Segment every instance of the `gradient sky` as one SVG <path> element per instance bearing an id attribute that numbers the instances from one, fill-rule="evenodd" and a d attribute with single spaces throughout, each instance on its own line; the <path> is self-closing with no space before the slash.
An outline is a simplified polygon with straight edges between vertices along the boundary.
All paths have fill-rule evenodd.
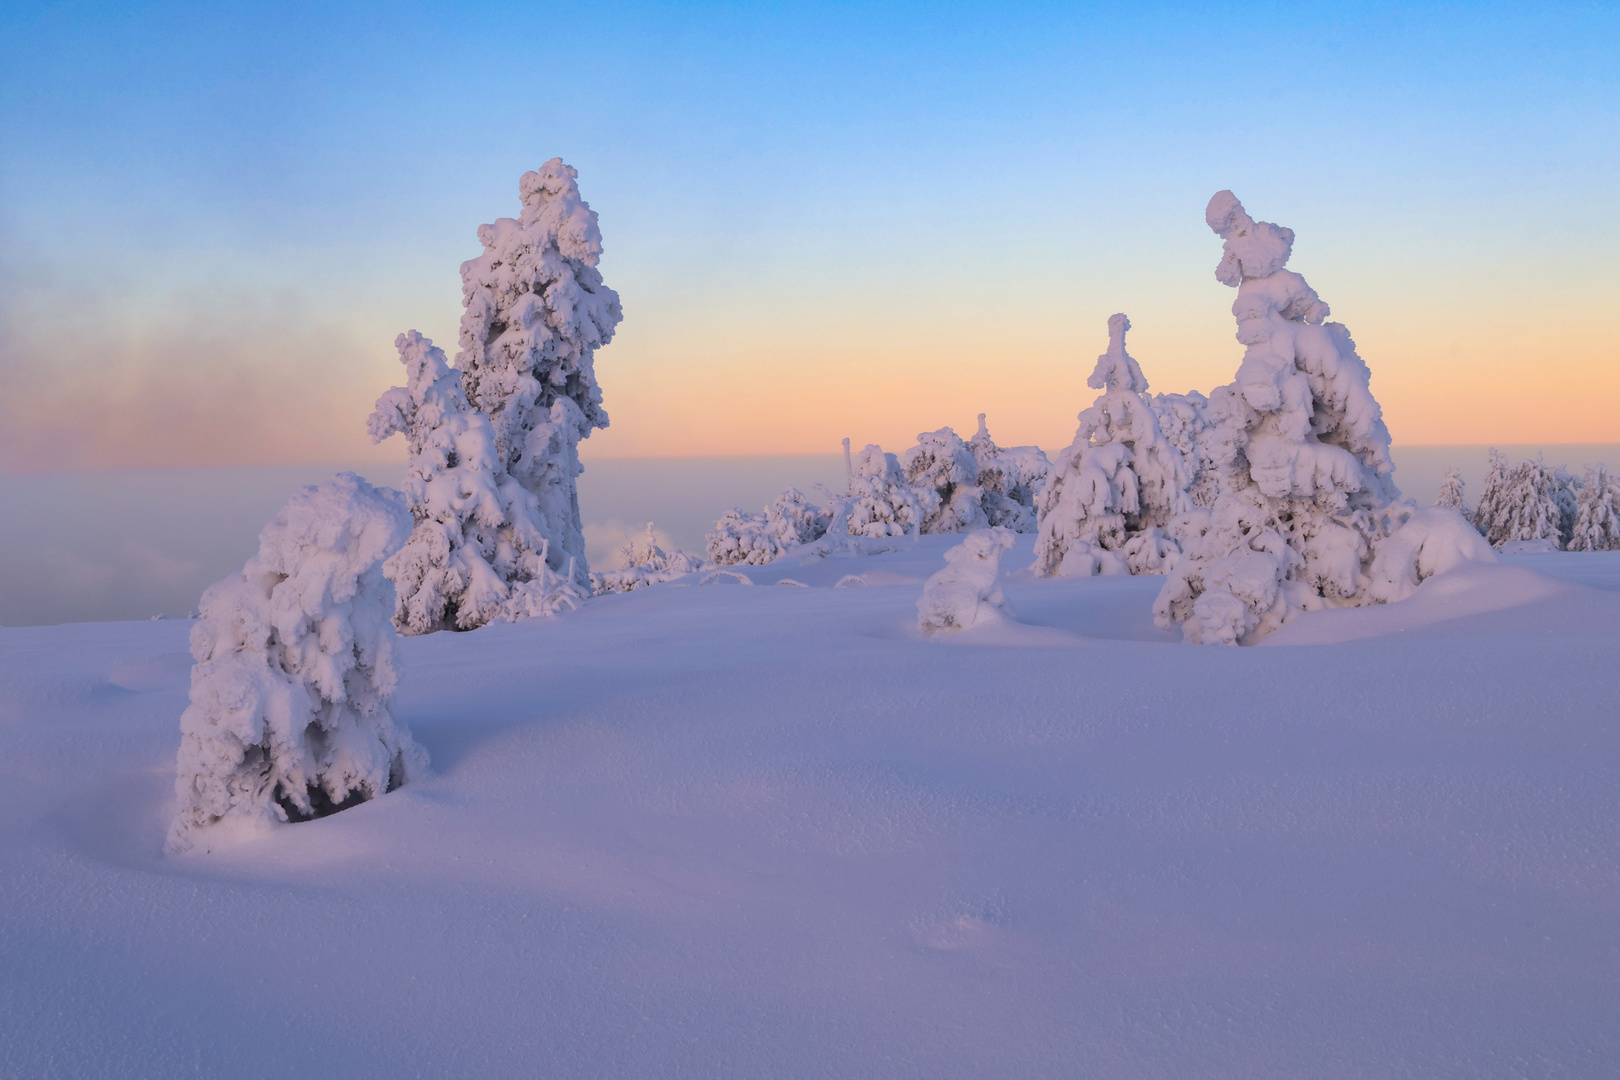
<path id="1" fill-rule="evenodd" d="M 1231 380 L 1241 355 L 1202 209 L 1213 191 L 1232 187 L 1256 216 L 1297 230 L 1293 261 L 1355 334 L 1397 443 L 1620 442 L 1620 10 L 1614 5 L 901 5 L 261 5 L 5 5 L 0 27 L 0 470 L 29 471 L 131 465 L 368 461 L 403 456 L 399 443 L 372 449 L 363 432 L 372 399 L 401 375 L 391 340 L 414 327 L 455 352 L 460 262 L 478 253 L 477 224 L 517 213 L 517 175 L 558 154 L 574 166 L 605 233 L 604 276 L 622 295 L 627 319 L 597 365 L 614 425 L 587 444 L 587 457 L 828 452 L 843 435 L 901 450 L 925 427 L 971 428 L 984 410 L 1000 443 L 1067 444 L 1112 311 L 1131 314 L 1131 346 L 1156 390 L 1208 389 Z"/>

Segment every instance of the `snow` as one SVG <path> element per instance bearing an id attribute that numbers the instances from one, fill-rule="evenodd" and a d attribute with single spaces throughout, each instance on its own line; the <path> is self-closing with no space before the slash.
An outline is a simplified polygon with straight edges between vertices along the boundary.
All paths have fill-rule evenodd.
<path id="1" fill-rule="evenodd" d="M 960 544 L 944 552 L 945 566 L 929 578 L 917 603 L 919 628 L 926 634 L 956 632 L 1014 616 L 999 585 L 1001 555 L 1013 545 L 1015 534 L 1005 528 L 983 528 L 972 533 Z"/>
<path id="2" fill-rule="evenodd" d="M 1301 614 L 1255 650 L 1199 650 L 1152 624 L 1155 577 L 1034 578 L 1031 535 L 1004 556 L 999 584 L 1020 622 L 928 639 L 916 628 L 916 599 L 961 536 L 904 537 L 881 556 L 794 555 L 744 571 L 756 588 L 675 582 L 597 599 L 565 618 L 400 639 L 394 712 L 432 756 L 430 772 L 363 806 L 176 857 L 162 855 L 190 664 L 185 620 L 0 629 L 0 1076 L 1078 1076 L 1611 1076 L 1620 1060 L 1620 725 L 1620 552 L 1515 555 L 1426 578 L 1403 603 Z"/>

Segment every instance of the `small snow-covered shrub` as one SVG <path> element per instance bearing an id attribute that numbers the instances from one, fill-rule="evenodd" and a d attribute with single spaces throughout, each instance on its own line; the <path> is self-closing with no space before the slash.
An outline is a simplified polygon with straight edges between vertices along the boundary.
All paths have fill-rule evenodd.
<path id="1" fill-rule="evenodd" d="M 577 442 L 609 424 L 594 366 L 595 351 L 610 342 L 623 315 L 618 294 L 605 285 L 598 267 L 603 245 L 596 214 L 580 196 L 576 170 L 556 158 L 519 178 L 522 215 L 479 226 L 483 254 L 461 265 L 464 309 L 456 364 L 472 404 L 491 418 L 500 466 L 536 498 L 553 571 L 569 572 L 576 585 L 587 587 L 589 575 L 575 483 L 581 471 Z"/>
<path id="2" fill-rule="evenodd" d="M 407 376 L 407 386 L 392 388 L 380 397 L 368 425 L 374 443 L 402 432 L 409 451 L 404 495 L 416 524 L 408 542 L 388 560 L 384 571 L 398 589 L 394 625 L 403 634 L 422 634 L 444 629 L 468 630 L 487 624 L 576 609 L 586 598 L 566 566 L 560 574 L 549 563 L 550 546 L 535 497 L 510 477 L 500 463 L 489 419 L 470 405 L 462 389 L 460 374 L 448 366 L 443 352 L 414 330 L 395 339 Z"/>
<path id="3" fill-rule="evenodd" d="M 1038 447 L 998 447 L 987 430 L 985 413 L 978 416 L 978 431 L 967 444 L 975 460 L 983 510 L 990 525 L 1008 528 L 1017 533 L 1034 532 L 1036 527 L 1035 497 L 1050 472 L 1050 461 Z"/>
<path id="4" fill-rule="evenodd" d="M 1496 556 L 1490 546 L 1468 520 L 1454 507 L 1436 505 L 1412 511 L 1379 546 L 1371 567 L 1369 593 L 1375 601 L 1387 603 L 1399 601 L 1411 595 L 1422 581 L 1470 561 L 1495 562 Z"/>
<path id="5" fill-rule="evenodd" d="M 751 514 L 734 508 L 725 511 L 712 529 L 706 533 L 706 553 L 710 561 L 721 566 L 742 564 L 759 565 L 772 561 L 782 553 L 784 548 L 770 528 L 765 514 Z"/>
<path id="6" fill-rule="evenodd" d="M 1549 541 L 1556 549 L 1563 546 L 1565 520 L 1573 533 L 1575 500 L 1560 490 L 1570 487 L 1568 479 L 1538 461 L 1524 461 L 1509 467 L 1505 457 L 1493 448 L 1490 452 L 1490 464 L 1474 516 L 1474 523 L 1492 546 L 1497 548 L 1514 541 Z"/>
<path id="7" fill-rule="evenodd" d="M 923 534 L 971 532 L 988 524 L 981 500 L 981 490 L 977 484 L 977 463 L 973 452 L 951 428 L 945 427 L 936 431 L 919 433 L 917 445 L 908 450 L 901 460 L 907 482 L 914 491 L 932 491 L 933 497 L 921 527 Z"/>
<path id="8" fill-rule="evenodd" d="M 1229 190 L 1215 194 L 1206 210 L 1206 222 L 1224 241 L 1216 279 L 1239 290 L 1233 306 L 1238 340 L 1247 347 L 1234 383 L 1211 394 L 1199 443 L 1203 466 L 1222 473 L 1212 506 L 1179 517 L 1171 526 L 1183 553 L 1154 604 L 1156 619 L 1162 627 L 1180 626 L 1188 641 L 1230 644 L 1255 642 L 1298 611 L 1372 603 L 1370 568 L 1379 545 L 1410 510 L 1394 486 L 1389 434 L 1370 388 L 1370 374 L 1344 325 L 1325 321 L 1330 309 L 1298 273 L 1285 269 L 1294 236 L 1290 229 L 1252 219 Z"/>
<path id="9" fill-rule="evenodd" d="M 1074 442 L 1059 455 L 1036 504 L 1039 520 L 1035 568 L 1040 576 L 1094 572 L 1084 568 L 1123 565 L 1131 573 L 1162 573 L 1176 561 L 1176 542 L 1162 531 L 1174 518 L 1193 508 L 1187 493 L 1189 474 L 1182 456 L 1163 434 L 1155 411 L 1145 396 L 1148 384 L 1135 360 L 1126 352 L 1124 338 L 1130 324 L 1122 313 L 1109 319 L 1110 345 L 1087 382 L 1104 393 L 1080 415 Z M 1092 549 L 1123 553 L 1129 546 L 1135 558 L 1092 556 Z M 1085 555 L 1072 561 L 1066 557 L 1075 545 L 1084 545 Z M 1152 534 L 1148 540 L 1136 540 L 1144 533 Z"/>
<path id="10" fill-rule="evenodd" d="M 964 541 L 945 553 L 946 566 L 927 579 L 918 606 L 919 628 L 930 635 L 967 629 L 982 622 L 994 621 L 1011 614 L 999 584 L 1001 554 L 1013 545 L 1015 537 L 1010 530 L 1000 527 L 983 529 L 969 534 Z"/>
<path id="11" fill-rule="evenodd" d="M 1620 549 L 1620 487 L 1604 465 L 1586 465 L 1584 479 L 1579 489 L 1575 517 L 1571 531 L 1571 538 L 1567 546 L 1570 551 L 1600 551 Z"/>
<path id="12" fill-rule="evenodd" d="M 1472 516 L 1465 503 L 1465 484 L 1458 469 L 1449 466 L 1445 471 L 1439 491 L 1434 505 L 1455 510 L 1467 517 Z"/>
<path id="13" fill-rule="evenodd" d="M 797 488 L 789 487 L 782 492 L 765 511 L 766 528 L 786 550 L 819 540 L 827 531 L 830 521 L 828 512 L 812 503 Z"/>
<path id="14" fill-rule="evenodd" d="M 388 709 L 397 682 L 393 661 L 393 591 L 382 571 L 383 560 L 411 534 L 411 516 L 395 493 L 379 490 L 352 473 L 341 473 L 325 484 L 300 490 L 261 533 L 259 550 L 242 569 L 207 589 L 190 639 L 193 657 L 190 702 L 182 717 L 176 781 L 179 809 L 168 838 L 169 851 L 192 848 L 199 832 L 227 818 L 251 824 L 309 819 L 378 796 L 421 773 L 427 757 Z"/>
<path id="15" fill-rule="evenodd" d="M 591 574 L 593 592 L 598 595 L 614 592 L 627 592 L 665 582 L 677 577 L 704 569 L 707 563 L 678 549 L 667 554 L 657 542 L 654 523 L 648 522 L 644 536 L 629 539 L 619 550 L 620 565 L 618 569 Z"/>

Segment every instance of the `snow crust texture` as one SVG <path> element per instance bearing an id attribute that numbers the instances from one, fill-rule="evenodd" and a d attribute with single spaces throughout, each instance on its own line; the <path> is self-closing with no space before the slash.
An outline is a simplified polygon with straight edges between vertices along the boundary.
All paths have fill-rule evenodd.
<path id="1" fill-rule="evenodd" d="M 1131 323 L 1123 313 L 1109 319 L 1110 346 L 1099 358 L 1087 384 L 1104 393 L 1080 415 L 1074 442 L 1059 455 L 1036 504 L 1039 522 L 1035 568 L 1039 576 L 1088 576 L 1096 572 L 1162 574 L 1175 565 L 1180 551 L 1165 530 L 1174 518 L 1193 509 L 1187 491 L 1193 481 L 1182 452 L 1164 435 L 1151 400 L 1145 396 L 1149 385 L 1136 360 L 1126 352 L 1125 335 Z"/>
<path id="2" fill-rule="evenodd" d="M 918 606 L 918 624 L 924 634 L 931 635 L 958 631 L 1012 616 L 999 584 L 1001 555 L 1013 546 L 1016 537 L 1010 530 L 996 526 L 973 532 L 960 544 L 944 553 L 945 567 L 927 579 Z"/>
<path id="3" fill-rule="evenodd" d="M 185 851 L 201 841 L 199 834 L 227 819 L 248 827 L 311 817 L 353 802 L 373 798 L 421 773 L 427 757 L 388 708 L 395 689 L 393 592 L 383 574 L 383 559 L 400 547 L 411 530 L 411 517 L 394 492 L 376 489 L 353 473 L 341 473 L 325 484 L 300 490 L 261 534 L 258 553 L 238 572 L 207 589 L 191 637 L 192 667 L 190 704 L 183 714 L 176 777 L 179 810 L 169 834 L 168 850 Z"/>
<path id="4" fill-rule="evenodd" d="M 471 404 L 491 417 L 500 465 L 537 499 L 553 570 L 568 571 L 576 585 L 588 588 L 588 570 L 577 498 L 578 442 L 609 423 L 594 365 L 595 351 L 610 342 L 623 314 L 617 292 L 606 286 L 598 267 L 603 245 L 596 214 L 580 196 L 576 170 L 555 158 L 520 178 L 521 215 L 481 226 L 477 232 L 485 253 L 461 265 L 464 307 L 456 365 Z"/>
<path id="5" fill-rule="evenodd" d="M 374 442 L 402 432 L 409 450 L 404 494 L 416 524 L 407 543 L 385 563 L 385 573 L 398 589 L 394 625 L 403 634 L 422 634 L 444 629 L 468 630 L 496 621 L 512 621 L 576 609 L 587 598 L 569 565 L 559 573 L 551 565 L 547 526 L 536 497 L 513 479 L 501 463 L 490 418 L 467 402 L 460 373 L 448 366 L 444 352 L 414 330 L 395 339 L 407 376 L 407 386 L 392 388 L 379 399 L 368 425 Z"/>

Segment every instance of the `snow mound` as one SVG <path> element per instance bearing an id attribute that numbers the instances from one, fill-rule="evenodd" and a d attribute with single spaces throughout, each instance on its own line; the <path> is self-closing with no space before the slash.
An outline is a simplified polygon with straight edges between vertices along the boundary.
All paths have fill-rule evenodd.
<path id="1" fill-rule="evenodd" d="M 1001 554 L 1013 546 L 1014 534 L 1008 529 L 997 527 L 971 533 L 963 542 L 945 553 L 946 566 L 927 580 L 917 605 L 919 626 L 926 635 L 967 629 L 983 622 L 992 622 L 1012 615 L 999 584 Z"/>

